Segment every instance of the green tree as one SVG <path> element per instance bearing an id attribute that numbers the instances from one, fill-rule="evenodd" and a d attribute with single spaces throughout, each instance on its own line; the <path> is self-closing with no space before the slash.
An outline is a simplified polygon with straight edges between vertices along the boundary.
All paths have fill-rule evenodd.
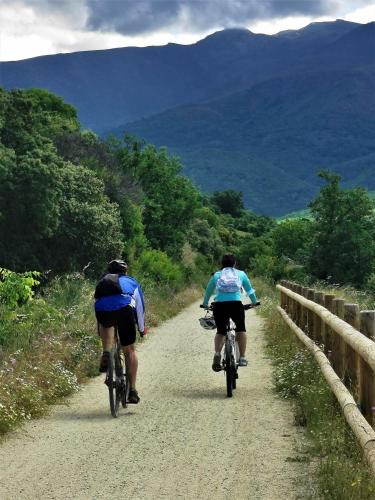
<path id="1" fill-rule="evenodd" d="M 122 255 L 124 248 L 123 235 L 121 229 L 122 223 L 118 206 L 109 200 L 104 191 L 104 184 L 93 172 L 88 169 L 70 164 L 66 164 L 60 173 L 60 177 L 62 194 L 59 225 L 53 237 L 46 243 L 53 253 L 53 260 L 51 264 L 54 270 L 63 271 L 81 269 L 90 262 L 93 269 L 97 271 L 103 269 L 106 263 L 115 257 Z"/>
<path id="2" fill-rule="evenodd" d="M 122 163 L 124 171 L 129 173 L 135 181 L 139 182 L 144 194 L 142 202 L 143 206 L 143 222 L 146 236 L 152 248 L 163 250 L 170 256 L 178 259 L 181 255 L 181 251 L 191 225 L 195 209 L 199 206 L 199 193 L 190 180 L 181 175 L 181 163 L 175 158 L 170 156 L 165 148 L 158 150 L 153 146 L 149 145 L 143 147 L 143 143 L 126 137 L 122 145 L 116 145 L 118 156 Z"/>
<path id="3" fill-rule="evenodd" d="M 228 214 L 234 217 L 240 217 L 244 209 L 243 198 L 242 200 L 243 195 L 242 192 L 239 192 L 232 189 L 228 189 L 220 192 L 214 192 L 211 199 L 213 204 L 217 209 L 220 212 L 224 214 Z"/>
<path id="4" fill-rule="evenodd" d="M 65 132 L 79 130 L 79 124 L 77 117 L 76 110 L 71 106 L 67 104 L 59 97 L 43 89 L 13 90 L 8 92 L 0 88 L 0 142 L 7 147 L 12 148 L 19 154 L 26 154 L 29 150 L 40 147 L 40 137 L 52 139 Z"/>
<path id="5" fill-rule="evenodd" d="M 309 246 L 312 235 L 312 222 L 308 219 L 303 218 L 301 219 L 288 219 L 281 222 L 275 226 L 271 233 L 271 236 L 275 253 L 278 258 L 284 256 L 297 261 L 304 261 L 307 247 Z"/>
<path id="6" fill-rule="evenodd" d="M 59 212 L 62 198 L 59 174 L 62 163 L 54 153 L 51 143 L 46 142 L 43 147 L 31 150 L 25 154 L 17 157 L 13 150 L 0 146 L 0 236 L 0 244 L 1 266 L 23 271 L 30 269 L 41 269 L 40 264 L 44 259 L 45 243 L 55 232 L 59 224 Z"/>
<path id="7" fill-rule="evenodd" d="M 311 212 L 314 217 L 313 232 L 309 263 L 309 272 L 320 279 L 327 279 L 340 283 L 349 283 L 359 286 L 363 285 L 374 268 L 375 252 L 375 226 L 374 203 L 363 188 L 345 189 L 340 188 L 341 177 L 327 171 L 322 171 L 319 175 L 326 183 L 321 189 L 316 199 L 310 204 Z"/>

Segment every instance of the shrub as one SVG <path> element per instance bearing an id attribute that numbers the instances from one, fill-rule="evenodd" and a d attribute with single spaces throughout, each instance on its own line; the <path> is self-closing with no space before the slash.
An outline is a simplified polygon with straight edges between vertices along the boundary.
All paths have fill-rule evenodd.
<path id="1" fill-rule="evenodd" d="M 26 303 L 34 295 L 33 287 L 37 286 L 40 282 L 35 278 L 40 274 L 36 272 L 17 273 L 6 269 L 0 268 L 0 303 L 4 304 L 13 310 L 18 305 Z"/>
<path id="2" fill-rule="evenodd" d="M 183 272 L 179 265 L 173 262 L 164 252 L 157 250 L 147 250 L 142 252 L 136 263 L 134 264 L 133 269 L 138 275 L 142 275 L 160 285 L 167 285 L 176 289 L 180 289 L 183 284 Z"/>

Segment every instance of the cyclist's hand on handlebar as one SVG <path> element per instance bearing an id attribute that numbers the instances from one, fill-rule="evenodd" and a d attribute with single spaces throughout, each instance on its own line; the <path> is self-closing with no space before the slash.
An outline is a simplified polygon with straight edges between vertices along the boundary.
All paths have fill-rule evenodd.
<path id="1" fill-rule="evenodd" d="M 244 307 L 245 310 L 248 310 L 260 305 L 260 303 L 258 300 L 255 304 L 251 303 L 252 304 L 245 304 Z"/>
<path id="2" fill-rule="evenodd" d="M 145 326 L 144 330 L 139 332 L 140 336 L 140 337 L 144 337 L 146 334 L 147 336 L 148 330 L 147 326 L 146 328 Z"/>

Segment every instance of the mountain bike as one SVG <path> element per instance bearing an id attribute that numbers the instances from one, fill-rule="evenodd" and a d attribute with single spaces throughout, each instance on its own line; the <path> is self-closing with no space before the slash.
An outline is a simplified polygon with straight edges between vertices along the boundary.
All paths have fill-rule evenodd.
<path id="1" fill-rule="evenodd" d="M 238 377 L 239 357 L 239 348 L 236 339 L 235 324 L 230 318 L 227 328 L 224 347 L 221 364 L 226 378 L 227 397 L 233 397 L 233 391 L 236 387 Z M 259 303 L 255 304 L 245 304 L 243 309 L 248 310 L 259 305 Z M 213 318 L 212 316 L 204 318 L 208 323 L 212 324 Z M 212 303 L 209 307 L 199 306 L 209 311 L 213 311 Z M 211 325 L 209 329 L 213 329 Z"/>
<path id="2" fill-rule="evenodd" d="M 125 357 L 122 350 L 118 333 L 117 327 L 115 327 L 114 338 L 114 343 L 110 352 L 108 367 L 106 374 L 105 383 L 107 385 L 109 392 L 109 399 L 111 415 L 115 418 L 118 417 L 120 403 L 125 409 L 127 406 L 127 400 L 129 392 L 129 380 L 126 369 Z"/>

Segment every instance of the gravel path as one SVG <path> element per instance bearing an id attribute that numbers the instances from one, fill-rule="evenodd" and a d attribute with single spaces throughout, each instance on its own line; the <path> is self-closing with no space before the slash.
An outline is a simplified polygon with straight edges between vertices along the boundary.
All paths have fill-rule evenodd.
<path id="1" fill-rule="evenodd" d="M 213 333 L 202 330 L 196 319 L 202 314 L 195 304 L 156 329 L 138 349 L 140 366 L 138 388 L 142 403 L 121 411 L 118 419 L 110 418 L 106 389 L 101 376 L 89 383 L 65 405 L 55 407 L 48 417 L 29 423 L 8 438 L 0 447 L 0 499 L 155 499 L 264 499 L 275 500 L 305 498 L 298 483 L 306 464 L 298 460 L 302 437 L 293 425 L 293 415 L 289 404 L 279 399 L 272 391 L 270 363 L 262 348 L 262 320 L 252 311 L 247 313 L 249 367 L 241 368 L 236 391 L 233 398 L 225 398 L 225 375 L 211 371 Z"/>

